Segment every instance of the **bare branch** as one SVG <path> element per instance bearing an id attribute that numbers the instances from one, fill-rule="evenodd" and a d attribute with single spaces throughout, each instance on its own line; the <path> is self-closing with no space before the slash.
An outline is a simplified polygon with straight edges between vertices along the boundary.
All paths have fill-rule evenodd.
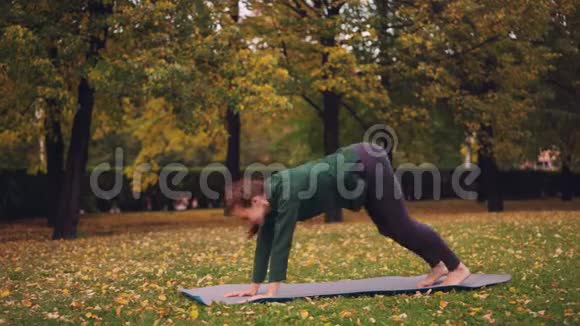
<path id="1" fill-rule="evenodd" d="M 314 14 L 315 16 L 319 16 L 320 14 L 311 6 L 305 1 L 303 0 L 292 0 L 296 7 L 303 11 L 305 11 L 307 10 Z"/>
<path id="2" fill-rule="evenodd" d="M 463 51 L 459 52 L 456 53 L 452 55 L 453 57 L 464 56 L 464 55 L 474 51 L 490 43 L 492 43 L 500 39 L 500 35 L 495 35 L 490 37 L 489 37 L 485 40 Z"/>
<path id="3" fill-rule="evenodd" d="M 302 97 L 306 102 L 310 104 L 312 108 L 316 111 L 319 116 L 321 116 L 323 111 L 322 110 L 316 103 L 307 96 L 304 94 L 303 93 Z"/>
<path id="4" fill-rule="evenodd" d="M 333 8 L 339 10 L 346 4 L 346 1 L 344 0 L 342 1 L 337 1 L 332 3 L 329 7 L 329 8 Z"/>
<path id="5" fill-rule="evenodd" d="M 343 102 L 342 103 L 343 105 L 347 110 L 353 117 L 361 126 L 365 130 L 369 128 L 369 126 L 357 113 L 352 107 L 347 104 Z"/>
<path id="6" fill-rule="evenodd" d="M 395 29 L 407 27 L 410 27 L 414 25 L 414 22 L 410 21 L 411 22 L 396 24 L 390 24 L 386 26 L 386 28 Z"/>
<path id="7" fill-rule="evenodd" d="M 546 80 L 550 83 L 551 83 L 563 90 L 572 95 L 575 95 L 577 91 L 572 87 L 565 85 L 554 79 L 550 79 Z"/>
<path id="8" fill-rule="evenodd" d="M 308 13 L 300 8 L 293 6 L 290 4 L 286 2 L 281 3 L 286 7 L 290 9 L 296 13 L 299 17 L 303 18 L 307 17 Z"/>

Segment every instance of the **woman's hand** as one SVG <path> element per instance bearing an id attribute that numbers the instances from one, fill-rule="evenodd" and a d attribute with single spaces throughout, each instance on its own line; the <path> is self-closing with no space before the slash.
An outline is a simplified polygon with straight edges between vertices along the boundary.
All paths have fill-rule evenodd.
<path id="1" fill-rule="evenodd" d="M 260 294 L 262 295 L 257 295 L 251 296 L 251 297 L 247 299 L 242 301 L 241 303 L 245 303 L 260 299 L 273 297 L 275 295 L 264 294 Z"/>
<path id="2" fill-rule="evenodd" d="M 252 283 L 249 290 L 241 291 L 231 292 L 224 295 L 226 297 L 234 297 L 251 296 L 255 296 L 257 293 L 259 289 L 260 285 L 259 283 Z"/>
<path id="3" fill-rule="evenodd" d="M 254 295 L 247 299 L 241 302 L 248 302 L 260 299 L 273 297 L 277 296 L 278 292 L 281 282 L 274 282 L 269 284 L 267 292 L 264 294 L 258 295 Z"/>

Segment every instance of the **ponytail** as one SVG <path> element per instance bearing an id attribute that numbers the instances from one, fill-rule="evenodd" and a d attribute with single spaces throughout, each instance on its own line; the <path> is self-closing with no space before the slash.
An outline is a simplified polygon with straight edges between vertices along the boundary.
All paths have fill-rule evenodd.
<path id="1" fill-rule="evenodd" d="M 251 239 L 258 233 L 259 229 L 260 226 L 257 224 L 252 224 L 250 228 L 248 229 L 247 233 L 248 237 L 246 238 Z"/>

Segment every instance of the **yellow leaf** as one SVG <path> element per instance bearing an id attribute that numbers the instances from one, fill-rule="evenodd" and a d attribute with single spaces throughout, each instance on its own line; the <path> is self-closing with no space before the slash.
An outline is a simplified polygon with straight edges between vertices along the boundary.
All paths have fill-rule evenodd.
<path id="1" fill-rule="evenodd" d="M 447 301 L 441 300 L 439 303 L 440 310 L 441 309 L 443 309 L 447 307 L 448 303 Z"/>
<path id="2" fill-rule="evenodd" d="M 128 304 L 128 300 L 125 298 L 121 296 L 120 296 L 115 299 L 115 302 L 121 305 L 126 305 Z"/>
<path id="3" fill-rule="evenodd" d="M 483 309 L 480 307 L 470 307 L 471 312 L 472 311 L 476 311 L 477 312 Z"/>
<path id="4" fill-rule="evenodd" d="M 4 289 L 0 294 L 1 297 L 4 298 L 9 296 L 10 295 L 10 291 L 8 289 Z"/>
<path id="5" fill-rule="evenodd" d="M 189 315 L 192 320 L 194 320 L 198 318 L 199 316 L 199 312 L 196 306 L 194 305 L 192 305 L 190 310 L 190 314 Z"/>
<path id="6" fill-rule="evenodd" d="M 340 317 L 343 318 L 348 318 L 352 317 L 353 313 L 352 312 L 347 310 L 343 310 L 340 314 Z"/>
<path id="7" fill-rule="evenodd" d="M 166 301 L 167 299 L 167 297 L 166 296 L 162 294 L 163 295 L 159 295 L 158 298 L 158 299 L 162 301 Z"/>
<path id="8" fill-rule="evenodd" d="M 24 300 L 21 301 L 21 302 L 24 307 L 30 307 L 32 306 L 32 302 L 30 300 L 26 299 Z"/>
<path id="9" fill-rule="evenodd" d="M 301 319 L 303 319 L 303 320 L 307 318 L 309 315 L 308 311 L 306 310 L 300 310 L 299 314 L 300 314 Z"/>
<path id="10" fill-rule="evenodd" d="M 406 313 L 403 313 L 399 315 L 395 315 L 391 316 L 391 320 L 392 319 L 395 321 L 401 321 L 407 318 L 408 317 Z"/>

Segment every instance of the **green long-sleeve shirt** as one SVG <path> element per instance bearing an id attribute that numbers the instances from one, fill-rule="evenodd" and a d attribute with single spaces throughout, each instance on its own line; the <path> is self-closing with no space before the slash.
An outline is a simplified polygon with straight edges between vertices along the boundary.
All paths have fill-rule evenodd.
<path id="1" fill-rule="evenodd" d="M 252 279 L 256 283 L 261 283 L 265 280 L 269 264 L 270 269 L 269 282 L 285 281 L 289 256 L 296 223 L 338 208 L 345 208 L 353 210 L 358 210 L 362 207 L 366 190 L 366 185 L 361 179 L 361 175 L 355 171 L 361 171 L 362 167 L 356 164 L 359 159 L 358 153 L 354 151 L 352 145 L 341 148 L 335 153 L 290 169 L 279 171 L 265 180 L 266 194 L 271 208 L 258 232 Z"/>

